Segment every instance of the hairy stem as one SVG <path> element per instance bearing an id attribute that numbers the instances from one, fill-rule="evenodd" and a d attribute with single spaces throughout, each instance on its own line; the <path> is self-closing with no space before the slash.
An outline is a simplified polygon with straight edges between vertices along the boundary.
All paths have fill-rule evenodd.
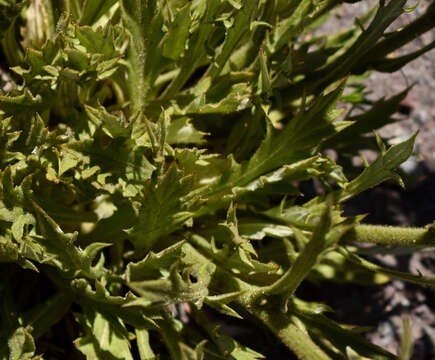
<path id="1" fill-rule="evenodd" d="M 259 319 L 290 349 L 295 353 L 300 360 L 327 360 L 331 359 L 327 354 L 312 341 L 308 334 L 307 334 L 291 323 L 288 315 L 282 314 L 274 309 L 270 310 L 266 308 L 262 309 L 259 307 L 253 307 L 250 311 L 253 315 Z"/>
<path id="2" fill-rule="evenodd" d="M 431 228 L 394 227 L 390 226 L 368 225 L 358 225 L 344 235 L 343 240 L 345 242 L 362 242 L 373 243 L 381 245 L 408 246 L 435 246 L 435 231 Z"/>

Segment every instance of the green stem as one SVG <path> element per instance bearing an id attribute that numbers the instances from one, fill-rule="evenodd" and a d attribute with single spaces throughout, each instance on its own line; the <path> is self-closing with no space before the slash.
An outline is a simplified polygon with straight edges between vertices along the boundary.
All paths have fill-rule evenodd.
<path id="1" fill-rule="evenodd" d="M 374 243 L 380 245 L 409 246 L 435 246 L 435 231 L 431 228 L 421 228 L 399 227 L 372 225 L 358 225 L 344 235 L 343 241 L 347 243 L 352 242 L 359 242 Z"/>
<path id="2" fill-rule="evenodd" d="M 320 254 L 325 249 L 325 237 L 331 227 L 331 212 L 328 206 L 322 215 L 321 219 L 312 236 L 308 243 L 307 240 L 300 230 L 294 229 L 294 234 L 296 238 L 303 242 L 306 242 L 307 244 L 290 268 L 280 279 L 273 284 L 264 288 L 263 292 L 268 295 L 279 294 L 285 294 L 285 299 L 288 299 L 295 291 L 300 284 L 308 275 L 317 262 Z"/>
<path id="3" fill-rule="evenodd" d="M 281 313 L 275 309 L 262 308 L 258 307 L 253 307 L 249 312 L 262 321 L 284 344 L 295 353 L 300 360 L 327 360 L 332 359 L 314 343 L 308 335 L 293 324 L 292 324 L 289 316 Z"/>
<path id="4" fill-rule="evenodd" d="M 121 8 L 122 18 L 126 29 L 130 35 L 130 41 L 128 54 L 128 58 L 130 63 L 128 68 L 132 107 L 133 111 L 144 110 L 151 87 L 149 79 L 149 71 L 147 68 L 147 63 L 151 38 L 152 34 L 150 34 L 151 25 L 155 9 L 154 2 L 141 2 L 138 0 L 122 0 L 120 4 Z"/>
<path id="5" fill-rule="evenodd" d="M 162 320 L 157 321 L 160 335 L 168 350 L 170 355 L 170 358 L 176 360 L 181 360 L 185 358 L 182 353 L 180 346 L 181 341 L 179 333 L 174 329 L 174 320 L 169 317 L 167 313 L 162 312 Z"/>

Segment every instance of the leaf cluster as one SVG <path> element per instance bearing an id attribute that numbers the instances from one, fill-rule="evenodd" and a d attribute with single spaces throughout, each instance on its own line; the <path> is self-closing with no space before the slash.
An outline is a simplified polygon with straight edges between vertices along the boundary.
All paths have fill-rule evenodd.
<path id="1" fill-rule="evenodd" d="M 342 209 L 347 200 L 388 179 L 402 182 L 396 168 L 412 154 L 415 136 L 388 149 L 373 131 L 396 120 L 394 114 L 410 88 L 388 99 L 369 101 L 363 82 L 369 70 L 392 72 L 434 47 L 434 42 L 411 54 L 392 58 L 395 51 L 432 28 L 435 5 L 432 1 L 421 16 L 404 28 L 387 34 L 387 28 L 406 11 L 405 0 L 381 1 L 350 28 L 337 33 L 317 36 L 315 31 L 344 3 L 340 1 L 225 0 L 122 0 L 0 1 L 1 54 L 14 77 L 13 91 L 0 94 L 0 304 L 0 359 L 39 359 L 65 355 L 55 343 L 60 340 L 73 359 L 261 359 L 264 355 L 224 333 L 218 324 L 232 316 L 268 329 L 300 359 L 395 359 L 399 357 L 365 340 L 358 331 L 330 319 L 328 306 L 299 299 L 296 290 L 303 281 L 373 284 L 398 279 L 432 287 L 435 279 L 384 269 L 360 255 L 359 241 L 397 246 L 434 246 L 433 229 L 399 229 L 359 225 L 363 216 L 345 217 Z M 379 157 L 362 170 L 349 167 L 350 159 L 364 149 L 379 149 Z M 304 198 L 299 186 L 305 182 L 318 182 L 320 191 L 312 198 Z M 400 360 L 410 357 L 410 340 L 407 334 Z M 337 151 L 337 161 L 325 155 L 328 148 Z"/>

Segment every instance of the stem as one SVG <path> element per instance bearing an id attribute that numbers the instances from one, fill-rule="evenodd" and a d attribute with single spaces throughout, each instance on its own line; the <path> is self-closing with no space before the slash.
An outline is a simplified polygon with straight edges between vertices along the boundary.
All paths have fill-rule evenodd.
<path id="1" fill-rule="evenodd" d="M 331 358 L 312 341 L 308 334 L 307 334 L 291 323 L 289 315 L 283 314 L 275 309 L 262 308 L 258 307 L 254 307 L 248 311 L 262 321 L 285 345 L 295 353 L 300 360 L 330 360 Z"/>
<path id="2" fill-rule="evenodd" d="M 170 318 L 164 313 L 162 313 L 164 320 L 158 320 L 159 332 L 170 354 L 170 358 L 176 360 L 180 360 L 185 358 L 182 353 L 180 346 L 181 341 L 180 336 L 175 330 L 172 323 Z"/>
<path id="3" fill-rule="evenodd" d="M 151 90 L 150 77 L 148 65 L 150 55 L 149 51 L 152 34 L 150 34 L 152 22 L 155 10 L 154 6 L 154 2 L 142 2 L 138 0 L 122 0 L 120 4 L 121 8 L 122 18 L 126 29 L 130 35 L 130 39 L 128 57 L 130 63 L 128 69 L 130 89 L 130 95 L 132 103 L 132 111 L 144 110 L 147 100 L 148 94 Z"/>
<path id="4" fill-rule="evenodd" d="M 223 293 L 239 292 L 243 293 L 234 301 L 246 311 L 257 318 L 275 334 L 291 351 L 295 353 L 300 360 L 331 360 L 329 356 L 317 345 L 313 341 L 310 336 L 292 323 L 290 314 L 280 312 L 280 297 L 268 296 L 263 296 L 262 300 L 268 300 L 264 306 L 257 303 L 261 294 L 262 288 L 248 283 L 239 278 L 235 278 L 233 274 L 220 265 L 218 265 L 216 270 L 214 282 L 222 287 L 220 289 Z M 200 245 L 202 251 L 191 246 L 187 252 L 196 259 L 198 263 L 203 261 L 209 257 L 202 254 L 203 250 L 207 252 L 207 242 L 202 242 L 200 236 L 193 236 L 190 240 L 195 239 L 195 245 Z"/>
<path id="5" fill-rule="evenodd" d="M 408 246 L 435 246 L 435 231 L 431 228 L 391 227 L 393 226 L 365 225 L 358 225 L 344 235 L 343 241 L 347 243 L 352 242 L 360 242 L 373 243 L 381 245 Z"/>
<path id="6" fill-rule="evenodd" d="M 303 250 L 289 269 L 280 279 L 270 286 L 264 288 L 264 293 L 269 294 L 285 294 L 285 298 L 288 299 L 296 290 L 300 284 L 308 275 L 317 262 L 320 254 L 325 249 L 325 237 L 331 227 L 331 214 L 330 209 L 328 206 L 322 215 L 321 219 L 312 236 Z M 307 240 L 300 230 L 294 229 L 294 236 L 301 241 L 306 242 Z"/>

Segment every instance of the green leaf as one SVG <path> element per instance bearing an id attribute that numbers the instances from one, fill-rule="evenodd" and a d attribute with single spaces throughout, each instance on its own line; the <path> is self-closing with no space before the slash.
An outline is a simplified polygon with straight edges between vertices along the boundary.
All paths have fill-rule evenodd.
<path id="1" fill-rule="evenodd" d="M 206 44 L 215 28 L 214 22 L 219 10 L 220 4 L 218 1 L 201 1 L 196 10 L 192 13 L 192 18 L 196 20 L 197 24 L 194 32 L 191 36 L 188 42 L 187 49 L 181 61 L 178 74 L 170 83 L 161 96 L 161 98 L 166 99 L 172 98 L 185 84 L 202 61 L 205 53 Z"/>
<path id="2" fill-rule="evenodd" d="M 79 163 L 81 159 L 75 154 L 71 151 L 64 151 L 59 155 L 58 162 L 58 178 L 59 178 L 70 169 L 74 169 Z"/>
<path id="3" fill-rule="evenodd" d="M 306 18 L 313 8 L 313 2 L 310 0 L 304 0 L 298 3 L 297 8 L 293 11 L 291 16 L 287 17 L 279 23 L 278 23 L 273 32 L 272 39 L 273 52 L 277 52 L 284 46 L 288 43 L 298 34 L 301 29 L 303 22 Z"/>
<path id="4" fill-rule="evenodd" d="M 226 304 L 231 302 L 241 296 L 243 292 L 233 292 L 235 293 L 221 294 L 223 295 L 208 296 L 204 299 L 204 303 L 216 310 L 225 315 L 230 316 L 241 319 L 244 318 L 233 309 Z"/>
<path id="5" fill-rule="evenodd" d="M 247 239 L 242 240 L 242 242 L 239 246 L 235 246 L 231 239 L 232 237 L 227 233 L 225 234 L 227 239 L 222 248 L 218 249 L 212 236 L 211 243 L 203 237 L 196 234 L 191 236 L 189 241 L 206 253 L 209 258 L 211 258 L 222 267 L 234 274 L 244 274 L 243 276 L 250 278 L 254 282 L 263 284 L 269 282 L 271 276 L 276 280 L 276 273 L 279 269 L 278 265 L 271 263 L 263 263 L 255 259 L 255 251 L 250 243 L 247 242 Z M 212 227 L 209 233 L 216 234 Z M 211 234 L 205 234 L 206 236 Z"/>
<path id="6" fill-rule="evenodd" d="M 267 99 L 272 96 L 272 87 L 270 75 L 267 65 L 267 59 L 265 51 L 262 49 L 260 49 L 260 53 L 259 57 L 260 61 L 260 71 L 261 69 L 259 80 L 259 87 L 260 93 L 265 95 Z"/>
<path id="7" fill-rule="evenodd" d="M 324 68 L 314 72 L 311 77 L 316 84 L 327 84 L 346 76 L 353 67 L 357 68 L 359 64 L 365 57 L 364 55 L 370 50 L 383 35 L 388 26 L 402 14 L 406 0 L 398 0 L 387 4 L 380 2 L 379 7 L 374 17 L 369 26 L 365 29 L 354 43 L 342 54 Z"/>
<path id="8" fill-rule="evenodd" d="M 13 262 L 17 264 L 23 268 L 23 269 L 27 269 L 32 270 L 36 272 L 40 272 L 37 268 L 30 260 L 25 257 L 27 257 L 24 250 L 18 248 L 17 244 L 12 241 L 12 237 L 10 234 L 8 237 L 4 236 L 0 236 L 0 263 L 6 263 Z"/>
<path id="9" fill-rule="evenodd" d="M 45 123 L 41 116 L 37 113 L 33 116 L 32 116 L 30 125 L 28 131 L 24 132 L 20 140 L 24 140 L 26 152 L 38 152 L 42 148 L 46 147 L 47 143 L 51 143 L 50 138 L 51 134 L 47 128 Z"/>
<path id="10" fill-rule="evenodd" d="M 190 2 L 180 9 L 177 9 L 177 12 L 173 21 L 169 24 L 169 28 L 166 34 L 162 40 L 163 44 L 162 55 L 173 60 L 176 60 L 180 58 L 184 52 L 185 48 L 185 44 L 187 39 L 189 35 L 189 31 L 192 19 L 190 13 Z"/>
<path id="11" fill-rule="evenodd" d="M 431 286 L 435 286 L 435 277 L 424 277 L 420 275 L 415 275 L 387 269 L 372 263 L 369 261 L 357 256 L 345 248 L 341 247 L 337 250 L 349 260 L 355 264 L 364 268 L 368 270 L 382 274 L 388 276 L 392 278 L 401 280 L 421 285 Z"/>
<path id="12" fill-rule="evenodd" d="M 140 329 L 136 328 L 135 331 L 136 336 L 136 340 L 139 352 L 140 358 L 142 360 L 146 360 L 155 359 L 156 357 L 150 345 L 149 338 L 149 334 L 148 330 L 144 329 Z"/>
<path id="13" fill-rule="evenodd" d="M 126 272 L 126 280 L 129 282 L 146 279 L 159 278 L 166 272 L 167 273 L 173 264 L 182 257 L 184 241 L 181 241 L 167 248 L 156 254 L 150 251 L 143 260 L 136 263 L 131 262 L 127 265 Z"/>
<path id="14" fill-rule="evenodd" d="M 12 233 L 14 237 L 18 242 L 22 239 L 24 231 L 25 226 L 27 225 L 31 225 L 35 224 L 35 220 L 34 216 L 28 213 L 27 214 L 23 214 L 18 217 L 13 223 L 11 229 Z"/>
<path id="15" fill-rule="evenodd" d="M 136 248 L 141 249 L 151 249 L 157 240 L 162 236 L 167 235 L 179 228 L 192 216 L 192 213 L 185 208 L 185 204 L 181 201 L 181 197 L 185 195 L 189 187 L 189 180 L 184 177 L 181 171 L 177 169 L 175 164 L 172 164 L 162 177 L 155 183 L 149 182 L 144 195 L 139 213 L 138 221 L 129 232 L 130 239 Z"/>
<path id="16" fill-rule="evenodd" d="M 219 75 L 230 56 L 245 34 L 246 32 L 250 31 L 249 25 L 253 18 L 255 17 L 259 7 L 259 0 L 252 0 L 244 3 L 240 9 L 235 11 L 232 21 L 232 26 L 227 30 L 225 39 L 221 50 L 207 71 L 205 75 L 211 77 L 212 79 Z"/>
<path id="17" fill-rule="evenodd" d="M 95 135 L 95 139 L 88 139 L 80 141 L 72 141 L 65 146 L 68 149 L 82 155 L 81 157 L 83 162 L 89 165 L 85 168 L 90 173 L 82 172 L 85 178 L 90 177 L 97 173 L 106 174 L 113 177 L 112 180 L 118 185 L 118 179 L 121 178 L 128 183 L 137 184 L 138 181 L 143 182 L 150 178 L 155 168 L 148 160 L 145 154 L 145 149 L 141 146 L 137 146 L 131 141 L 121 138 L 116 139 L 107 146 L 103 143 L 104 139 L 98 139 Z M 97 180 L 93 185 L 104 185 L 104 181 Z"/>
<path id="18" fill-rule="evenodd" d="M 259 353 L 252 349 L 241 344 L 232 338 L 223 334 L 218 333 L 216 329 L 214 337 L 214 341 L 220 349 L 221 353 L 225 356 L 230 356 L 234 359 L 239 360 L 255 360 L 264 359 L 265 357 Z"/>
<path id="19" fill-rule="evenodd" d="M 261 176 L 248 184 L 246 186 L 233 188 L 233 193 L 237 195 L 237 197 L 242 197 L 250 193 L 257 193 L 260 191 L 267 194 L 273 194 L 273 193 L 298 195 L 300 193 L 298 189 L 293 189 L 292 182 L 307 180 L 312 177 L 321 176 L 323 172 L 323 167 L 328 160 L 315 156 L 283 166 L 276 170 Z"/>
<path id="20" fill-rule="evenodd" d="M 16 131 L 11 131 L 11 122 L 12 118 L 10 117 L 1 119 L 0 130 L 0 162 L 4 165 L 8 164 L 15 160 L 19 160 L 22 158 L 22 154 L 18 152 L 11 151 L 14 143 L 18 140 L 20 136 L 20 132 Z"/>
<path id="21" fill-rule="evenodd" d="M 154 305 L 165 306 L 182 302 L 195 302 L 196 306 L 201 307 L 203 300 L 209 293 L 208 287 L 216 267 L 212 262 L 207 262 L 200 264 L 196 264 L 180 269 L 180 265 L 176 263 L 171 267 L 170 273 L 168 279 L 146 280 L 127 283 L 129 287 L 143 298 L 150 301 Z"/>
<path id="22" fill-rule="evenodd" d="M 89 245 L 83 250 L 83 257 L 87 259 L 89 263 L 93 262 L 95 258 L 101 250 L 107 247 L 112 246 L 112 244 L 108 243 L 93 243 Z"/>
<path id="23" fill-rule="evenodd" d="M 403 29 L 385 33 L 403 11 L 404 0 L 380 1 L 350 28 L 335 34 L 317 35 L 320 25 L 344 6 L 339 0 L 146 0 L 96 0 L 38 1 L 0 0 L 0 52 L 6 63 L 1 75 L 8 83 L 0 97 L 0 263 L 5 280 L 0 288 L 0 358 L 21 358 L 34 360 L 57 353 L 56 340 L 72 335 L 56 323 L 76 317 L 74 344 L 85 359 L 171 358 L 176 360 L 259 359 L 263 356 L 221 333 L 209 313 L 216 312 L 267 327 L 298 359 L 321 360 L 352 358 L 393 359 L 397 357 L 361 338 L 362 329 L 336 323 L 324 315 L 330 308 L 296 299 L 294 293 L 302 281 L 374 284 L 397 278 L 433 287 L 434 279 L 387 270 L 357 256 L 397 250 L 340 248 L 339 243 L 360 242 L 411 247 L 412 252 L 434 243 L 434 226 L 419 229 L 360 225 L 363 216 L 345 218 L 342 214 L 344 201 L 388 178 L 400 179 L 393 170 L 411 154 L 414 137 L 387 150 L 381 139 L 370 132 L 396 120 L 393 114 L 410 89 L 388 99 L 369 100 L 363 74 L 367 69 L 394 70 L 434 47 L 432 42 L 413 52 L 394 58 L 392 53 L 433 28 L 434 3 Z M 355 179 L 349 158 L 363 148 L 374 149 L 377 142 L 380 156 Z M 410 338 L 405 333 L 401 357 L 409 358 Z M 305 191 L 307 179 L 315 185 L 316 197 Z M 324 154 L 330 149 L 338 153 L 339 164 Z M 341 116 L 348 104 L 358 115 Z M 45 344 L 48 333 L 53 344 Z"/>
<path id="24" fill-rule="evenodd" d="M 134 360 L 130 350 L 130 344 L 127 331 L 121 319 L 114 315 L 99 312 L 91 308 L 85 308 L 84 317 L 81 323 L 85 327 L 87 334 L 85 337 L 79 338 L 75 341 L 75 346 L 89 359 L 103 358 L 111 360 L 120 359 Z"/>
<path id="25" fill-rule="evenodd" d="M 412 153 L 414 146 L 415 139 L 417 134 L 412 136 L 412 137 L 405 141 L 389 148 L 385 154 L 380 154 L 377 159 L 356 178 L 349 183 L 345 185 L 344 189 L 337 191 L 337 199 L 339 202 L 343 202 L 356 195 L 390 178 L 396 179 L 398 175 L 394 171 L 400 164 L 407 160 Z"/>
<path id="26" fill-rule="evenodd" d="M 343 88 L 340 86 L 325 96 L 321 96 L 307 112 L 301 112 L 291 120 L 283 130 L 279 132 L 273 130 L 271 124 L 267 121 L 267 133 L 265 138 L 255 153 L 248 162 L 240 164 L 233 161 L 230 168 L 221 176 L 219 180 L 208 186 L 204 191 L 204 196 L 209 196 L 223 192 L 228 192 L 235 187 L 244 186 L 248 184 L 262 175 L 281 166 L 294 163 L 299 161 L 306 157 L 306 151 L 311 148 L 319 144 L 324 140 L 338 132 L 350 124 L 345 122 L 331 123 L 341 114 L 335 110 L 335 105 L 339 98 Z"/>
<path id="27" fill-rule="evenodd" d="M 201 144 L 205 143 L 204 135 L 206 134 L 195 129 L 195 127 L 189 122 L 189 118 L 185 117 L 181 117 L 176 119 L 171 122 L 168 128 L 168 132 L 166 141 L 170 144 Z"/>
<path id="28" fill-rule="evenodd" d="M 19 114 L 25 112 L 31 111 L 35 112 L 43 110 L 48 107 L 51 103 L 45 103 L 41 95 L 37 94 L 34 96 L 27 88 L 22 95 L 10 96 L 6 96 L 0 95 L 0 110 L 7 115 L 14 115 Z"/>
<path id="29" fill-rule="evenodd" d="M 407 64 L 419 57 L 425 53 L 430 51 L 435 48 L 435 41 L 431 42 L 420 49 L 411 53 L 397 57 L 388 57 L 374 61 L 371 67 L 378 71 L 383 72 L 387 72 L 392 73 L 399 70 Z"/>
<path id="30" fill-rule="evenodd" d="M 342 151 L 350 151 L 347 149 L 355 147 L 359 142 L 364 144 L 364 142 L 367 137 L 362 137 L 361 135 L 369 133 L 397 120 L 392 116 L 398 111 L 400 103 L 403 101 L 411 89 L 409 87 L 403 91 L 388 99 L 382 98 L 374 103 L 372 107 L 367 111 L 361 114 L 346 119 L 353 122 L 353 124 L 328 140 L 324 144 L 324 148 L 331 148 L 338 149 Z"/>
<path id="31" fill-rule="evenodd" d="M 0 2 L 0 11 L 1 15 L 0 22 L 0 40 L 2 40 L 4 35 L 11 26 L 15 24 L 15 20 L 20 14 L 24 7 L 28 5 L 29 1 L 9 1 L 5 0 Z"/>
<path id="32" fill-rule="evenodd" d="M 193 349 L 181 342 L 178 343 L 181 353 L 181 359 L 184 360 L 204 360 L 204 347 L 207 341 L 208 340 L 203 340 L 194 347 L 196 348 Z"/>
<path id="33" fill-rule="evenodd" d="M 327 206 L 322 196 L 320 196 L 303 205 L 304 206 L 293 205 L 286 208 L 280 206 L 276 206 L 261 213 L 273 220 L 280 222 L 299 229 L 300 230 L 313 231 L 320 222 Z M 332 221 L 334 225 L 344 220 L 341 216 L 341 211 L 332 207 L 331 211 Z"/>
<path id="34" fill-rule="evenodd" d="M 10 209 L 16 204 L 17 198 L 17 193 L 14 184 L 14 180 L 11 166 L 9 166 L 3 171 L 1 179 L 2 183 L 2 198 L 3 202 L 6 207 L 6 208 Z"/>
<path id="35" fill-rule="evenodd" d="M 240 10 L 242 6 L 242 4 L 240 0 L 227 0 L 235 9 Z"/>
<path id="36" fill-rule="evenodd" d="M 9 360 L 31 360 L 35 352 L 35 345 L 33 337 L 31 335 L 29 330 L 23 327 L 18 327 L 11 336 L 8 340 L 9 354 Z"/>
<path id="37" fill-rule="evenodd" d="M 241 218 L 238 222 L 238 227 L 240 235 L 249 239 L 254 240 L 262 240 L 267 236 L 277 238 L 281 238 L 290 237 L 293 235 L 293 231 L 290 227 L 278 224 L 273 223 L 269 221 L 264 220 L 257 218 Z"/>
<path id="38" fill-rule="evenodd" d="M 371 67 L 371 63 L 375 64 L 378 60 L 381 66 L 384 61 L 386 61 L 387 69 L 388 72 L 388 59 L 389 55 L 394 55 L 394 52 L 404 46 L 431 29 L 433 25 L 432 19 L 435 7 L 431 4 L 427 6 L 425 11 L 422 16 L 416 18 L 407 25 L 389 33 L 384 39 L 376 43 L 365 57 L 365 59 L 356 70 L 356 72 L 360 72 L 364 71 L 364 68 Z M 406 59 L 407 55 L 398 58 L 402 60 L 396 62 L 393 57 L 391 70 L 394 66 L 394 65 Z M 431 48 L 431 42 L 427 46 L 423 47 L 422 52 L 423 52 Z M 402 10 L 406 13 L 406 9 Z"/>
<path id="39" fill-rule="evenodd" d="M 314 338 L 320 342 L 323 337 L 324 339 L 327 333 L 327 341 L 334 346 L 326 344 L 330 351 L 339 350 L 343 357 L 347 358 L 349 350 L 353 350 L 357 354 L 366 358 L 380 360 L 396 359 L 396 356 L 385 350 L 367 341 L 360 335 L 347 330 L 342 327 L 322 314 L 315 314 L 310 311 L 302 310 L 300 306 L 294 307 L 294 302 L 291 305 L 291 311 L 295 311 L 295 312 L 305 325 Z"/>
<path id="40" fill-rule="evenodd" d="M 112 138 L 123 137 L 130 137 L 129 129 L 121 125 L 122 120 L 118 117 L 107 112 L 104 107 L 100 106 L 98 110 L 89 106 L 85 105 L 85 109 L 88 116 L 91 121 L 96 125 L 102 128 L 105 133 Z"/>
<path id="41" fill-rule="evenodd" d="M 383 284 L 390 281 L 390 277 L 378 272 L 370 272 L 350 261 L 345 257 L 336 251 L 330 251 L 322 256 L 321 261 L 314 267 L 312 272 L 310 275 L 310 280 L 314 281 L 322 281 L 326 280 L 339 283 L 354 283 L 364 285 Z"/>
<path id="42" fill-rule="evenodd" d="M 102 255 L 99 262 L 93 267 L 92 262 L 99 251 L 110 244 L 103 244 L 99 243 L 91 244 L 83 251 L 74 245 L 75 240 L 77 239 L 78 233 L 64 233 L 60 227 L 36 202 L 32 201 L 32 204 L 35 210 L 38 225 L 43 237 L 38 239 L 38 243 L 32 244 L 31 237 L 27 243 L 29 247 L 35 249 L 34 253 L 36 256 L 35 260 L 42 262 L 56 260 L 53 264 L 63 271 L 72 271 L 76 273 L 80 273 L 89 278 L 96 279 L 110 272 L 103 268 L 104 256 Z"/>
<path id="43" fill-rule="evenodd" d="M 211 343 L 217 347 L 217 351 L 213 348 L 214 351 L 219 353 L 215 355 L 225 358 L 231 357 L 232 359 L 243 360 L 248 360 L 263 359 L 264 357 L 257 352 L 241 344 L 232 338 L 223 334 L 220 330 L 220 326 L 205 314 L 196 310 L 195 317 L 198 321 L 202 329 L 203 328 L 211 340 Z M 207 353 L 211 353 L 211 346 L 206 346 Z M 225 297 L 229 300 L 233 295 L 228 293 Z"/>
<path id="44" fill-rule="evenodd" d="M 241 246 L 245 250 L 255 255 L 255 251 L 249 241 L 240 237 L 238 227 L 238 221 L 236 215 L 236 207 L 232 201 L 229 207 L 227 213 L 226 221 L 219 224 L 227 229 L 230 238 L 233 243 L 237 246 Z"/>
<path id="45" fill-rule="evenodd" d="M 207 96 L 207 94 L 202 94 L 196 97 L 185 107 L 176 109 L 175 114 L 178 115 L 223 114 L 229 114 L 247 109 L 251 104 L 251 90 L 249 84 L 245 83 L 236 83 L 224 93 L 218 94 L 213 94 L 214 96 Z M 208 92 L 211 93 L 213 89 Z M 219 97 L 215 96 L 219 95 Z"/>
<path id="46" fill-rule="evenodd" d="M 105 15 L 110 8 L 116 3 L 116 0 L 108 0 L 110 1 L 102 0 L 86 0 L 82 12 L 82 16 L 80 17 L 79 24 L 82 25 L 91 25 L 95 23 L 100 18 Z"/>
<path id="47" fill-rule="evenodd" d="M 113 65 L 115 65 L 120 54 L 116 46 L 116 37 L 120 35 L 116 33 L 118 32 L 116 28 L 112 26 L 100 27 L 95 30 L 90 27 L 86 26 L 75 26 L 75 35 L 80 42 L 81 45 L 86 49 L 88 53 L 95 54 L 102 54 L 104 58 L 98 57 L 102 60 L 110 60 L 114 62 Z"/>
<path id="48" fill-rule="evenodd" d="M 116 308 L 119 313 L 120 306 L 133 306 L 142 309 L 150 305 L 150 301 L 143 301 L 143 299 L 138 298 L 129 291 L 125 296 L 114 296 L 108 291 L 103 283 L 97 280 L 95 282 L 95 291 L 89 282 L 83 278 L 76 278 L 70 282 L 70 287 L 75 294 L 83 298 L 82 300 L 86 302 L 92 302 L 94 306 L 105 308 Z M 107 279 L 103 279 L 104 283 Z"/>

